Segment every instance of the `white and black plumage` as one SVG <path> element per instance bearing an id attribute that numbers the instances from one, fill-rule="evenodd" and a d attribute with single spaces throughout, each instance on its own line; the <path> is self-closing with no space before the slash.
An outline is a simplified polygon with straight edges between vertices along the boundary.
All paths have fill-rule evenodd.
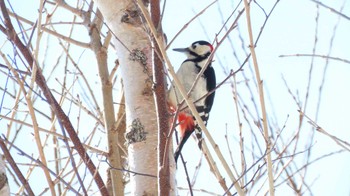
<path id="1" fill-rule="evenodd" d="M 197 41 L 187 48 L 178 48 L 173 50 L 187 54 L 187 59 L 182 64 L 176 74 L 187 92 L 190 90 L 198 74 L 206 64 L 208 58 L 213 50 L 213 48 L 211 44 L 205 41 Z M 216 87 L 216 80 L 215 73 L 210 61 L 207 67 L 190 94 L 190 96 L 195 103 L 194 103 L 199 114 L 206 125 L 209 117 L 209 113 L 212 107 L 215 95 L 215 91 L 211 94 L 203 99 L 199 100 L 201 98 Z M 180 109 L 177 120 L 179 124 L 179 128 L 180 142 L 175 152 L 174 156 L 176 162 L 185 143 L 191 134 L 196 131 L 197 138 L 201 141 L 201 131 L 198 125 L 196 124 L 195 119 L 189 109 L 183 109 L 188 105 L 184 104 Z M 172 111 L 176 111 L 178 103 L 184 100 L 177 88 L 172 84 L 168 92 L 168 102 Z"/>

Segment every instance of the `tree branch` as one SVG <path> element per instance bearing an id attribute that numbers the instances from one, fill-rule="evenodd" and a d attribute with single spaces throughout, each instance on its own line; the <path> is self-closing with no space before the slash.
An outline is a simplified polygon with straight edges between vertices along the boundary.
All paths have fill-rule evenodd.
<path id="1" fill-rule="evenodd" d="M 43 94 L 57 117 L 60 124 L 62 124 L 65 129 L 68 133 L 78 153 L 84 162 L 87 166 L 94 179 L 96 183 L 99 188 L 102 195 L 109 195 L 105 185 L 102 179 L 93 162 L 87 153 L 67 115 L 64 112 L 52 94 L 42 73 L 39 67 L 36 72 L 36 76 L 35 81 L 36 83 L 43 92 Z M 2 13 L 4 18 L 6 29 L 6 33 L 9 39 L 20 51 L 26 60 L 29 66 L 33 68 L 34 61 L 28 48 L 22 43 L 20 39 L 17 35 L 12 24 L 5 5 L 4 0 L 0 0 L 0 4 Z"/>

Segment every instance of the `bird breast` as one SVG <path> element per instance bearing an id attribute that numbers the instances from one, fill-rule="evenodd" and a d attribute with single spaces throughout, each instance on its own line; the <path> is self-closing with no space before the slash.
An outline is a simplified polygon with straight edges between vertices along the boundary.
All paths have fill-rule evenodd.
<path id="1" fill-rule="evenodd" d="M 198 73 L 199 73 L 200 69 L 193 64 L 193 62 L 184 62 L 179 69 L 177 73 L 177 77 L 184 87 L 187 93 L 190 90 L 193 84 L 196 79 Z M 190 97 L 192 98 L 193 102 L 195 102 L 202 97 L 207 93 L 207 87 L 206 80 L 203 75 L 199 78 L 199 79 L 196 85 L 192 91 L 191 92 Z M 174 89 L 173 83 L 172 86 L 169 90 L 170 90 L 169 97 L 171 103 L 176 105 L 181 102 L 183 98 L 178 90 L 179 89 Z M 201 100 L 194 104 L 196 105 L 204 105 L 204 99 Z M 184 104 L 183 106 L 184 108 L 188 105 Z"/>

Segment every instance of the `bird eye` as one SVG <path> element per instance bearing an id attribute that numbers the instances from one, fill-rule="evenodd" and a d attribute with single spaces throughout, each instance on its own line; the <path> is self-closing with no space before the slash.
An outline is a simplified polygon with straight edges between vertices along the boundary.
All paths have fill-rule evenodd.
<path id="1" fill-rule="evenodd" d="M 191 46 L 193 47 L 191 48 L 196 49 L 197 45 L 195 44 Z"/>

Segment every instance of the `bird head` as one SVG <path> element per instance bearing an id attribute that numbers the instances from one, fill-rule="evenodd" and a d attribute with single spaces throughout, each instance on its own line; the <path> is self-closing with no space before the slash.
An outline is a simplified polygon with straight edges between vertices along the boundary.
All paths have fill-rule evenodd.
<path id="1" fill-rule="evenodd" d="M 172 49 L 175 51 L 185 53 L 189 59 L 194 59 L 199 58 L 204 59 L 208 57 L 210 57 L 209 56 L 213 50 L 213 46 L 209 43 L 205 41 L 197 41 L 193 43 L 190 46 L 186 48 L 178 48 Z"/>

